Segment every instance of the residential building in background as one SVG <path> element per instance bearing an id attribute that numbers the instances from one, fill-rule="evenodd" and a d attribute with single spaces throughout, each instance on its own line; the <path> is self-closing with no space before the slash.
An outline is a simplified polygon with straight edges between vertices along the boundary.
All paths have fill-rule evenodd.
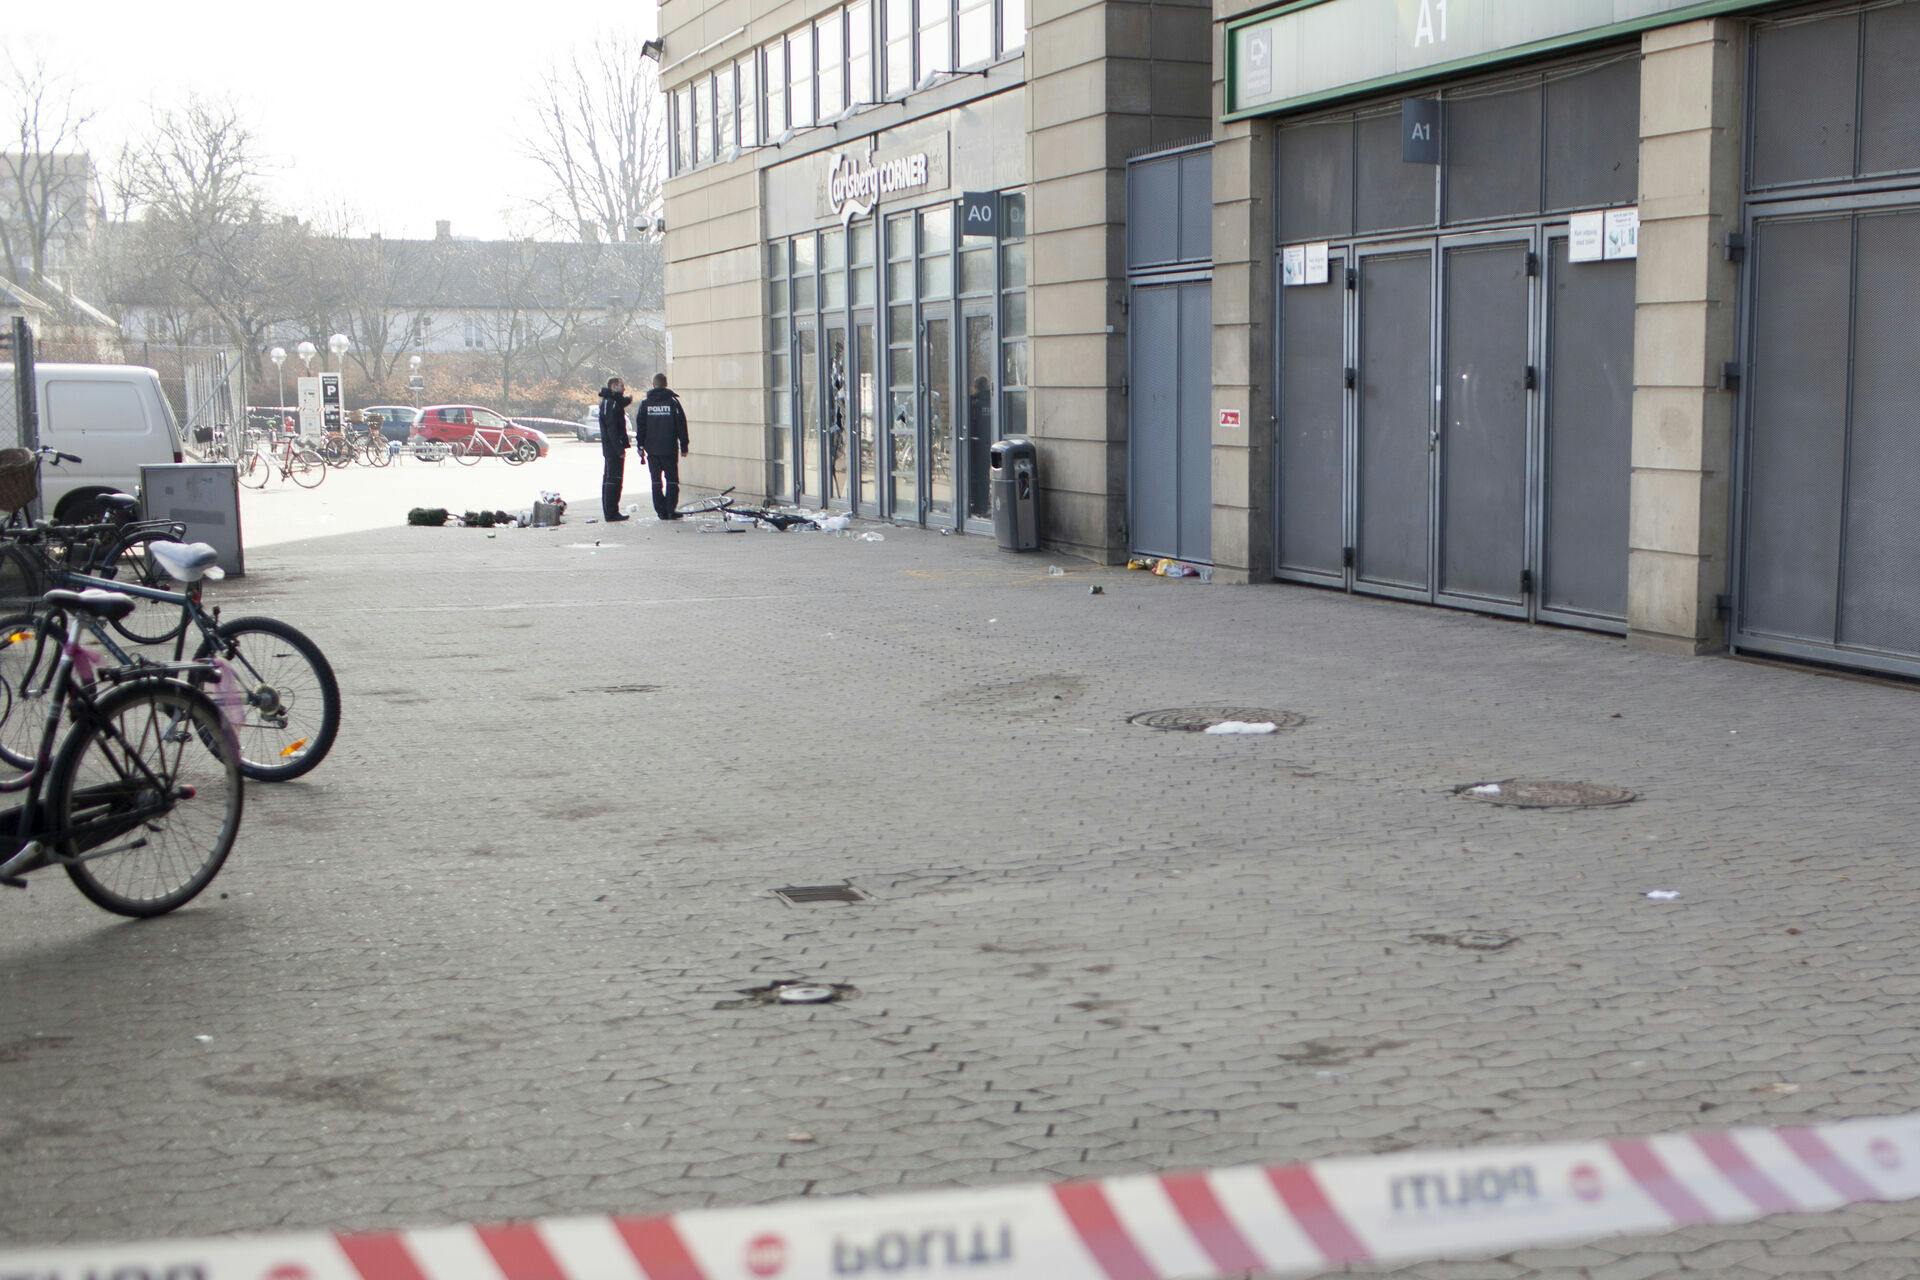
<path id="1" fill-rule="evenodd" d="M 991 439 L 1024 433 L 1037 441 L 1046 543 L 1110 562 L 1138 553 L 1212 564 L 1218 581 L 1288 581 L 1622 634 L 1674 652 L 1757 652 L 1920 675 L 1920 522 L 1908 517 L 1920 472 L 1910 319 L 1920 302 L 1920 1 L 1647 0 L 1628 6 L 1537 0 L 1324 0 L 1182 4 L 922 0 L 851 4 L 665 0 L 662 80 L 673 111 L 673 175 L 666 186 L 667 308 L 676 383 L 705 429 L 687 478 L 959 531 L 985 530 L 982 452 Z M 998 192 L 996 235 L 970 237 L 964 215 Z"/>

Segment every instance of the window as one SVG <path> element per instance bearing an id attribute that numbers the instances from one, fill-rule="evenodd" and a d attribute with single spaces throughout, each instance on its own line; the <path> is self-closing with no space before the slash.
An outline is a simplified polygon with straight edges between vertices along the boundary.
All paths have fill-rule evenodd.
<path id="1" fill-rule="evenodd" d="M 478 427 L 493 429 L 503 428 L 509 425 L 506 419 L 489 410 L 480 409 L 474 411 L 473 416 L 474 424 Z"/>
<path id="2" fill-rule="evenodd" d="M 691 90 L 687 86 L 674 90 L 672 100 L 672 120 L 674 143 L 671 158 L 674 173 L 684 172 L 692 166 Z"/>
<path id="3" fill-rule="evenodd" d="M 867 104 L 874 101 L 873 50 L 873 16 L 870 0 L 861 0 L 847 10 L 849 105 Z"/>
<path id="4" fill-rule="evenodd" d="M 757 57 L 751 54 L 736 61 L 734 65 L 738 83 L 738 100 L 739 144 L 744 150 L 759 144 L 759 105 L 757 89 Z"/>
<path id="5" fill-rule="evenodd" d="M 838 311 L 845 308 L 847 284 L 845 269 L 845 255 L 846 249 L 843 232 L 838 229 L 821 232 L 820 256 L 821 304 L 823 311 Z"/>
<path id="6" fill-rule="evenodd" d="M 887 294 L 889 303 L 909 302 L 914 298 L 915 287 L 911 217 L 910 213 L 888 217 L 886 224 Z"/>
<path id="7" fill-rule="evenodd" d="M 1026 36 L 1026 0 L 1001 0 L 1001 29 L 1000 46 L 1003 51 L 1014 51 L 1024 47 Z"/>
<path id="8" fill-rule="evenodd" d="M 767 271 L 770 307 L 769 338 L 769 460 L 771 493 L 786 492 L 792 409 L 790 354 L 788 346 L 791 321 L 787 314 L 786 241 L 773 241 L 767 245 Z"/>
<path id="9" fill-rule="evenodd" d="M 788 107 L 791 126 L 797 130 L 815 124 L 812 27 L 805 27 L 788 35 L 787 40 L 789 98 Z"/>
<path id="10" fill-rule="evenodd" d="M 693 145 L 689 154 L 690 166 L 697 166 L 713 159 L 713 111 L 711 95 L 711 79 L 696 82 L 692 89 Z"/>
<path id="11" fill-rule="evenodd" d="M 815 277 L 816 247 L 813 234 L 809 233 L 795 238 L 791 243 L 791 270 L 793 278 L 793 307 L 796 317 L 810 315 L 816 308 L 816 282 Z"/>
<path id="12" fill-rule="evenodd" d="M 918 59 L 916 84 L 925 85 L 931 77 L 952 70 L 951 24 L 951 0 L 917 0 L 918 14 Z"/>
<path id="13" fill-rule="evenodd" d="M 874 225 L 871 219 L 854 222 L 851 228 L 852 295 L 855 306 L 871 306 L 875 303 L 874 280 L 874 248 L 875 240 Z"/>
<path id="14" fill-rule="evenodd" d="M 1003 239 L 1001 245 L 1002 312 L 1000 332 L 1001 338 L 1003 404 L 999 422 L 1001 438 L 1024 435 L 1028 428 L 1028 407 L 1027 278 L 1026 207 L 1024 194 L 1011 192 L 1002 194 Z"/>
<path id="15" fill-rule="evenodd" d="M 953 238 L 953 206 L 943 206 L 920 213 L 920 288 L 922 297 L 930 299 L 951 297 L 953 283 L 953 265 L 951 253 Z"/>
<path id="16" fill-rule="evenodd" d="M 817 53 L 818 117 L 823 122 L 831 120 L 839 115 L 846 104 L 844 75 L 845 65 L 845 42 L 844 11 L 838 11 L 814 23 L 814 33 Z"/>
<path id="17" fill-rule="evenodd" d="M 764 73 L 762 78 L 766 104 L 766 122 L 763 138 L 768 142 L 777 141 L 789 128 L 785 88 L 786 80 L 785 46 L 783 40 L 777 39 L 765 46 L 762 54 Z"/>
<path id="18" fill-rule="evenodd" d="M 465 347 L 469 349 L 480 349 L 486 345 L 486 335 L 482 320 L 470 314 L 464 317 L 464 331 L 463 338 Z"/>
<path id="19" fill-rule="evenodd" d="M 884 16 L 885 20 L 885 95 L 890 98 L 909 92 L 913 85 L 913 49 L 912 0 L 885 0 Z"/>
<path id="20" fill-rule="evenodd" d="M 958 30 L 960 66 L 975 66 L 991 61 L 994 56 L 994 0 L 959 0 Z"/>
<path id="21" fill-rule="evenodd" d="M 715 76 L 716 156 L 729 156 L 737 150 L 738 142 L 735 102 L 735 72 L 731 64 L 720 70 Z"/>

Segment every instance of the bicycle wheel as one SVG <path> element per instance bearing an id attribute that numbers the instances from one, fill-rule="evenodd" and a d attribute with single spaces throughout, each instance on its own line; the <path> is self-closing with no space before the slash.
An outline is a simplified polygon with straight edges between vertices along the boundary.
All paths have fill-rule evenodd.
<path id="1" fill-rule="evenodd" d="M 195 659 L 199 662 L 218 657 L 229 665 L 245 697 L 244 721 L 233 727 L 240 749 L 241 771 L 250 779 L 281 782 L 298 777 L 316 767 L 332 748 L 340 723 L 340 696 L 336 676 L 319 646 L 297 629 L 272 617 L 244 617 L 220 624 L 218 650 L 203 640 Z"/>
<path id="2" fill-rule="evenodd" d="M 315 488 L 325 480 L 328 468 L 321 456 L 311 448 L 302 448 L 289 455 L 286 465 L 290 478 L 303 488 Z"/>
<path id="3" fill-rule="evenodd" d="M 32 614 L 22 613 L 0 619 L 0 760 L 17 770 L 25 771 L 34 765 L 45 721 L 46 707 L 44 693 L 30 696 L 48 677 L 57 647 L 51 640 L 43 651 L 36 642 L 40 620 Z M 34 662 L 38 651 L 41 660 Z"/>
<path id="4" fill-rule="evenodd" d="M 462 465 L 471 466 L 477 465 L 483 455 L 472 438 L 450 442 L 450 452 L 453 459 Z"/>
<path id="5" fill-rule="evenodd" d="M 171 591 L 178 589 L 161 570 L 149 548 L 155 542 L 178 543 L 177 539 L 166 533 L 147 531 L 130 535 L 110 552 L 99 575 L 132 585 Z M 173 640 L 187 624 L 188 615 L 183 601 L 155 601 L 136 597 L 136 608 L 126 618 L 112 620 L 111 627 L 136 644 L 153 645 Z"/>
<path id="6" fill-rule="evenodd" d="M 62 865 L 82 895 L 107 911 L 131 917 L 150 917 L 172 911 L 192 900 L 212 881 L 232 849 L 243 811 L 243 785 L 239 757 L 217 707 L 205 694 L 177 681 L 153 679 L 131 682 L 101 697 L 62 742 L 50 775 L 47 809 L 57 854 L 87 859 Z"/>
<path id="7" fill-rule="evenodd" d="M 249 454 L 239 468 L 239 483 L 253 489 L 264 489 L 269 478 L 271 466 L 259 451 Z"/>
<path id="8" fill-rule="evenodd" d="M 387 467 L 392 459 L 385 437 L 375 437 L 365 445 L 364 460 L 366 464 L 375 467 Z"/>
<path id="9" fill-rule="evenodd" d="M 350 447 L 344 444 L 339 444 L 332 447 L 324 459 L 328 464 L 335 468 L 344 468 L 355 460 L 355 451 Z"/>

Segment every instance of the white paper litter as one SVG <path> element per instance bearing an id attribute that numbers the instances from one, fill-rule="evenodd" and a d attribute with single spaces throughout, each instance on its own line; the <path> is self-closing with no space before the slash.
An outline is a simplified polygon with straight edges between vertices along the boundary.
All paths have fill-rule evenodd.
<path id="1" fill-rule="evenodd" d="M 207 1043 L 211 1041 L 212 1037 L 209 1035 L 197 1035 L 193 1038 L 200 1043 Z"/>
<path id="2" fill-rule="evenodd" d="M 1256 722 L 1226 721 L 1209 726 L 1204 732 L 1210 735 L 1260 735 L 1276 733 L 1278 727 L 1276 722 Z"/>
<path id="3" fill-rule="evenodd" d="M 1670 901 L 1678 899 L 1681 895 L 1679 891 L 1662 889 L 1648 891 L 1645 895 L 1649 900 L 1658 901 Z"/>
<path id="4" fill-rule="evenodd" d="M 846 530 L 851 522 L 851 517 L 845 514 L 839 514 L 824 519 L 819 522 L 821 532 L 834 533 Z"/>
<path id="5" fill-rule="evenodd" d="M 860 535 L 858 540 L 863 542 L 876 543 L 885 541 L 884 535 L 877 532 L 868 532 Z"/>
<path id="6" fill-rule="evenodd" d="M 1501 794 L 1502 789 L 1500 784 L 1483 784 L 1469 788 L 1470 794 L 1484 796 L 1493 796 Z"/>

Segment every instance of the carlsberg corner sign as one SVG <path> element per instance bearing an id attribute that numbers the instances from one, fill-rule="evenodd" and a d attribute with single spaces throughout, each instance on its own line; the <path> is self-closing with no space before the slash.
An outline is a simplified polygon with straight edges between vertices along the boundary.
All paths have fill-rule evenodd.
<path id="1" fill-rule="evenodd" d="M 855 218 L 870 215 L 881 196 L 928 185 L 930 172 L 929 157 L 924 151 L 876 162 L 870 159 L 859 161 L 844 153 L 835 156 L 828 174 L 828 198 L 830 207 L 845 227 Z"/>

